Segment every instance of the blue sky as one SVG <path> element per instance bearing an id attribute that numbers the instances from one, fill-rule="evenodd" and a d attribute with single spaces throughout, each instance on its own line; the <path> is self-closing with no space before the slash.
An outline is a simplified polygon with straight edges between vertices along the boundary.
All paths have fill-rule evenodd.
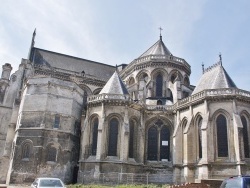
<path id="1" fill-rule="evenodd" d="M 32 35 L 35 28 L 37 29 L 36 42 L 36 47 L 78 57 L 113 65 L 125 63 L 129 63 L 134 59 L 138 57 L 159 39 L 159 26 L 163 28 L 162 34 L 164 42 L 173 55 L 183 58 L 191 65 L 191 84 L 196 85 L 202 73 L 201 63 L 204 63 L 206 67 L 210 66 L 217 62 L 219 53 L 222 53 L 223 65 L 239 89 L 250 90 L 250 13 L 250 0 L 244 0 L 153 0 L 128 0 L 124 1 L 118 0 L 73 0 L 41 0 L 37 1 L 33 0 L 7 0 L 1 1 L 0 14 L 0 64 L 11 63 L 15 71 L 20 63 L 22 58 L 27 58 Z"/>

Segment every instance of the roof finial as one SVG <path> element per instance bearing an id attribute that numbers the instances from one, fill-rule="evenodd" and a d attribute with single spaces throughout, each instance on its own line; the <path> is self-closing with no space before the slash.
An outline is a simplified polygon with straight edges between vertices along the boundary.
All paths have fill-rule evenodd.
<path id="1" fill-rule="evenodd" d="M 32 42 L 32 47 L 34 47 L 35 43 L 36 29 L 36 27 L 33 33 Z"/>
<path id="2" fill-rule="evenodd" d="M 35 43 L 36 29 L 36 27 L 33 33 L 31 44 L 28 56 L 28 58 L 31 62 L 31 53 L 33 46 L 34 48 Z"/>
<path id="3" fill-rule="evenodd" d="M 204 63 L 202 61 L 202 70 L 204 74 Z"/>
<path id="4" fill-rule="evenodd" d="M 161 31 L 163 30 L 160 26 L 159 28 L 160 32 L 160 40 L 162 40 L 162 38 Z"/>
<path id="5" fill-rule="evenodd" d="M 219 60 L 222 66 L 222 55 L 220 51 L 219 56 Z"/>

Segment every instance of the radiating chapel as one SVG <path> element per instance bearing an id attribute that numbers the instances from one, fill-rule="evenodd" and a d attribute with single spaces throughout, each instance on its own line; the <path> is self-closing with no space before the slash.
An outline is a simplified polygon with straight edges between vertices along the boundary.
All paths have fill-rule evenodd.
<path id="1" fill-rule="evenodd" d="M 28 58 L 22 59 L 17 71 L 11 74 L 12 66 L 8 63 L 3 64 L 0 85 L 0 183 L 16 183 L 31 182 L 37 177 L 60 177 L 65 183 L 91 183 L 106 179 L 115 182 L 124 180 L 128 181 L 128 177 L 148 177 L 147 181 L 157 183 L 174 183 L 195 182 L 212 179 L 222 179 L 231 175 L 250 174 L 250 92 L 238 88 L 223 67 L 222 58 L 209 67 L 201 69 L 202 74 L 195 86 L 190 85 L 191 66 L 183 58 L 171 53 L 164 43 L 162 37 L 140 56 L 134 59 L 131 63 L 114 66 L 41 49 L 34 46 L 36 32 L 34 32 Z"/>

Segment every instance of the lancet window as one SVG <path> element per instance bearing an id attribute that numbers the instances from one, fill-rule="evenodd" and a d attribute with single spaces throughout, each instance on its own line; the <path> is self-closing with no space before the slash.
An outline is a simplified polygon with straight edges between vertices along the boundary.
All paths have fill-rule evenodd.
<path id="1" fill-rule="evenodd" d="M 197 133 L 198 137 L 198 154 L 200 160 L 202 157 L 202 129 L 201 131 L 202 122 L 203 118 L 202 120 L 201 116 L 198 120 L 197 131 L 198 129 Z"/>
<path id="2" fill-rule="evenodd" d="M 130 130 L 129 137 L 129 158 L 133 158 L 134 156 L 134 138 L 135 140 L 134 136 L 135 128 L 134 122 L 132 119 L 129 123 Z"/>
<path id="3" fill-rule="evenodd" d="M 218 157 L 228 157 L 228 143 L 227 126 L 227 121 L 225 116 L 221 114 L 216 118 L 216 123 L 217 139 L 217 149 Z"/>
<path id="4" fill-rule="evenodd" d="M 92 155 L 96 155 L 97 145 L 98 131 L 98 118 L 95 118 L 92 123 L 92 152 L 91 150 L 92 154 L 91 152 Z"/>
<path id="5" fill-rule="evenodd" d="M 57 114 L 55 116 L 54 124 L 53 128 L 59 128 L 60 122 L 60 116 L 61 115 Z"/>
<path id="6" fill-rule="evenodd" d="M 249 138 L 248 123 L 246 118 L 243 114 L 241 117 L 241 119 L 243 127 L 243 138 L 244 148 L 244 152 L 245 158 L 249 158 Z"/>
<path id="7" fill-rule="evenodd" d="M 162 97 L 163 95 L 163 78 L 162 74 L 159 73 L 156 77 L 156 97 Z"/>
<path id="8" fill-rule="evenodd" d="M 148 160 L 161 161 L 167 160 L 168 162 L 170 159 L 170 131 L 168 127 L 164 125 L 162 121 L 160 120 L 159 120 L 153 124 L 148 130 L 148 141 L 147 158 Z"/>
<path id="9" fill-rule="evenodd" d="M 118 129 L 119 123 L 117 119 L 116 118 L 112 118 L 109 123 L 109 137 L 108 152 L 108 156 L 117 156 L 117 151 L 118 135 Z"/>
<path id="10" fill-rule="evenodd" d="M 55 147 L 49 146 L 47 152 L 47 161 L 51 161 L 56 162 L 57 154 L 57 149 Z"/>
<path id="11" fill-rule="evenodd" d="M 31 147 L 32 147 L 30 143 L 25 143 L 24 145 L 23 143 L 22 150 L 22 159 L 29 159 L 31 154 Z"/>

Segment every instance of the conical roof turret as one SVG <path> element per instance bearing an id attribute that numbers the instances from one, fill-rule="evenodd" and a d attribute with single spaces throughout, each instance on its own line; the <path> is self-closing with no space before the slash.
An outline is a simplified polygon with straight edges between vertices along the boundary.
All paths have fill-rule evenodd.
<path id="1" fill-rule="evenodd" d="M 224 68 L 221 62 L 218 62 L 218 63 L 204 70 L 204 72 L 199 81 L 192 94 L 194 94 L 207 89 L 211 89 L 230 88 L 237 88 L 237 87 Z"/>
<path id="2" fill-rule="evenodd" d="M 150 55 L 162 55 L 167 56 L 171 55 L 171 53 L 165 45 L 163 41 L 162 40 L 162 36 L 160 36 L 160 39 L 152 46 L 138 58 L 143 57 Z"/>
<path id="3" fill-rule="evenodd" d="M 100 94 L 106 93 L 107 94 L 119 94 L 124 95 L 129 94 L 126 87 L 118 74 L 117 71 L 115 71 L 101 91 Z"/>

